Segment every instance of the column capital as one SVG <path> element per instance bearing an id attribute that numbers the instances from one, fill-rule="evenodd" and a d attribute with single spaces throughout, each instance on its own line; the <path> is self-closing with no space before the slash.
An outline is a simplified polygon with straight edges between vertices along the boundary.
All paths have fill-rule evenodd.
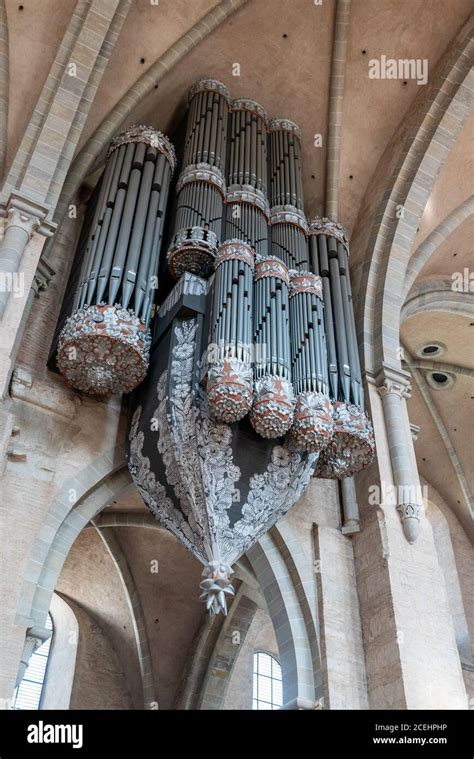
<path id="1" fill-rule="evenodd" d="M 382 398 L 389 394 L 395 394 L 402 398 L 409 399 L 411 394 L 410 374 L 401 369 L 398 369 L 384 364 L 380 370 L 367 379 L 376 386 L 377 390 Z"/>
<path id="2" fill-rule="evenodd" d="M 33 653 L 47 640 L 51 637 L 52 631 L 40 626 L 35 626 L 27 629 L 17 677 L 15 687 L 19 685 L 23 677 L 28 666 L 29 661 Z"/>
<path id="3" fill-rule="evenodd" d="M 14 226 L 23 229 L 27 234 L 29 240 L 36 231 L 46 237 L 51 237 L 56 230 L 57 224 L 47 219 L 50 209 L 49 207 L 31 199 L 19 192 L 13 190 L 4 208 L 3 215 L 7 217 L 7 222 L 6 227 Z"/>
<path id="4" fill-rule="evenodd" d="M 420 516 L 421 506 L 419 503 L 410 501 L 411 502 L 402 502 L 397 505 L 397 509 L 402 523 L 404 534 L 409 544 L 413 544 L 416 540 L 419 534 L 420 526 Z"/>

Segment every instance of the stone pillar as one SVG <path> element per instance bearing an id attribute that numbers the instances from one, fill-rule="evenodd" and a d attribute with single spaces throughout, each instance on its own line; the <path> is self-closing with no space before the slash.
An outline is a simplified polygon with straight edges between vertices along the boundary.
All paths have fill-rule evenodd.
<path id="1" fill-rule="evenodd" d="M 408 380 L 408 375 L 404 372 L 384 369 L 377 382 L 378 390 L 382 400 L 393 478 L 393 483 L 396 489 L 396 506 L 401 519 L 405 536 L 410 544 L 415 542 L 419 533 L 421 500 L 418 474 L 413 465 L 413 442 L 410 429 L 406 422 L 405 404 L 411 390 Z"/>
<path id="2" fill-rule="evenodd" d="M 348 478 L 343 478 L 340 482 L 341 486 L 341 490 L 343 513 L 343 522 L 341 530 L 344 535 L 350 535 L 359 532 L 360 528 L 359 521 L 359 515 L 355 485 L 354 479 L 352 477 Z"/>
<path id="3" fill-rule="evenodd" d="M 406 526 L 400 519 L 391 497 L 385 497 L 395 482 L 395 476 L 408 471 L 406 455 L 406 441 L 411 442 L 405 401 L 401 392 L 387 382 L 381 394 L 375 383 L 369 383 L 368 393 L 377 447 L 377 459 L 369 468 L 355 476 L 362 529 L 352 537 L 365 655 L 369 703 L 370 709 L 466 709 L 467 701 L 445 582 L 439 563 L 432 530 L 423 509 L 418 509 L 419 533 L 416 544 L 406 540 Z M 404 440 L 400 426 L 402 419 L 406 435 Z M 408 481 L 399 477 L 399 485 Z M 413 463 L 410 472 L 415 476 Z M 401 505 L 410 501 L 401 499 Z"/>
<path id="4" fill-rule="evenodd" d="M 25 276 L 19 269 L 24 250 L 36 231 L 46 236 L 51 236 L 54 230 L 54 225 L 44 221 L 50 209 L 16 193 L 12 193 L 6 209 L 7 221 L 2 242 L 0 248 L 0 320 L 2 319 L 6 308 L 10 292 L 18 288 L 24 292 L 25 284 L 21 281 Z"/>
<path id="5" fill-rule="evenodd" d="M 10 378 L 15 365 L 17 353 L 22 339 L 33 295 L 32 287 L 45 239 L 54 233 L 55 225 L 47 220 L 48 207 L 31 200 L 17 192 L 12 192 L 6 207 L 0 212 L 5 218 L 3 239 L 0 243 L 0 329 L 2 344 L 2 352 L 0 358 L 0 401 L 7 397 Z M 12 290 L 14 297 L 9 297 Z"/>

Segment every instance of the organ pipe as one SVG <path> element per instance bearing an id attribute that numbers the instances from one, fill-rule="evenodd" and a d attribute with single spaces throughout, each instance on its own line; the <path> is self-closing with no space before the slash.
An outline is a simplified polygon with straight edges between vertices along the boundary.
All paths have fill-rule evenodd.
<path id="1" fill-rule="evenodd" d="M 308 272 L 291 271 L 290 277 L 291 362 L 293 382 L 296 398 L 295 418 L 292 430 L 292 436 L 296 445 L 303 450 L 319 452 L 327 446 L 332 436 L 333 430 L 332 409 L 328 394 L 328 380 L 326 348 L 322 307 L 322 285 L 320 277 Z"/>
<path id="2" fill-rule="evenodd" d="M 171 273 L 177 280 L 186 271 L 208 278 L 214 269 L 214 261 L 221 238 L 226 190 L 225 174 L 226 168 L 228 117 L 230 96 L 226 86 L 216 80 L 206 79 L 198 82 L 192 87 L 189 96 L 189 105 L 183 164 L 177 187 L 177 207 L 174 238 L 168 253 L 168 265 Z"/>
<path id="3" fill-rule="evenodd" d="M 252 246 L 257 256 L 269 256 L 269 236 L 268 227 L 270 216 L 270 208 L 267 196 L 267 116 L 262 106 L 252 100 L 239 99 L 233 101 L 230 115 L 228 184 L 226 200 L 227 205 L 225 233 L 225 237 L 236 237 L 243 240 Z"/>
<path id="4" fill-rule="evenodd" d="M 301 165 L 301 135 L 299 127 L 288 119 L 274 119 L 269 123 L 270 143 L 270 177 L 271 231 L 272 254 L 282 259 L 290 269 L 308 269 L 308 226 L 304 211 L 303 191 Z"/>
<path id="5" fill-rule="evenodd" d="M 308 224 L 304 209 L 301 136 L 299 127 L 288 119 L 275 118 L 269 121 L 263 106 L 248 98 L 231 99 L 227 86 L 213 79 L 202 79 L 191 88 L 181 171 L 177 181 L 174 224 L 167 256 L 169 272 L 176 280 L 186 273 L 208 280 L 198 286 L 205 289 L 209 323 L 207 360 L 200 365 L 200 378 L 206 388 L 209 412 L 220 423 L 234 424 L 247 415 L 257 435 L 273 440 L 287 435 L 294 449 L 318 454 L 317 473 L 324 477 L 346 477 L 368 465 L 374 450 L 373 431 L 365 414 L 349 272 L 349 246 L 343 226 L 323 217 Z M 61 332 L 57 365 L 74 387 L 94 392 L 129 391 L 146 373 L 150 340 L 149 330 L 171 175 L 175 165 L 174 151 L 168 140 L 155 130 L 138 126 L 113 140 L 102 179 L 85 220 L 78 250 L 82 263 L 72 313 Z"/>
<path id="6" fill-rule="evenodd" d="M 328 362 L 330 395 L 333 402 L 334 434 L 332 441 L 318 462 L 318 470 L 322 477 L 349 477 L 366 466 L 373 454 L 374 444 L 372 427 L 364 411 L 364 402 L 349 271 L 349 248 L 347 236 L 342 225 L 327 218 L 315 218 L 310 225 L 310 257 L 313 270 L 321 276 L 325 307 L 325 321 L 328 349 Z"/>
<path id="7" fill-rule="evenodd" d="M 80 390 L 93 393 L 128 392 L 138 384 L 146 373 L 151 339 L 148 326 L 157 282 L 158 263 L 170 182 L 176 161 L 174 148 L 166 137 L 151 127 L 138 126 L 127 129 L 111 142 L 86 244 L 81 250 L 82 266 L 72 311 L 60 333 L 57 359 L 58 367 L 72 386 Z"/>
<path id="8" fill-rule="evenodd" d="M 207 390 L 210 410 L 215 419 L 229 423 L 237 421 L 245 416 L 250 409 L 253 397 L 253 378 L 250 346 L 252 338 L 253 302 L 252 276 L 254 267 L 254 254 L 250 246 L 238 240 L 228 240 L 220 247 L 215 260 L 215 274 L 212 291 L 211 343 L 208 350 L 208 369 Z"/>
<path id="9" fill-rule="evenodd" d="M 262 258 L 257 261 L 254 277 L 254 329 L 253 333 L 255 377 L 254 402 L 250 416 L 250 420 L 254 428 L 262 437 L 275 438 L 284 435 L 290 428 L 293 420 L 294 396 L 291 381 L 291 366 L 289 312 L 289 275 L 287 266 L 276 257 Z"/>

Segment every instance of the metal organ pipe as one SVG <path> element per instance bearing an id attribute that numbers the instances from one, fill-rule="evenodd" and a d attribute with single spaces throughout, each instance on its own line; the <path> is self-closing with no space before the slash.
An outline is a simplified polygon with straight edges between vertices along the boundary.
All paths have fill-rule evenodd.
<path id="1" fill-rule="evenodd" d="M 177 207 L 174 238 L 168 253 L 168 265 L 171 273 L 177 280 L 186 271 L 208 278 L 214 268 L 214 261 L 221 237 L 226 189 L 225 177 L 226 163 L 228 119 L 230 94 L 227 88 L 218 80 L 206 79 L 197 82 L 190 90 L 187 129 L 182 172 L 177 185 Z"/>
<path id="2" fill-rule="evenodd" d="M 271 164 L 270 169 L 271 236 L 272 254 L 282 259 L 290 269 L 308 269 L 308 227 L 304 211 L 301 172 L 301 135 L 299 127 L 288 119 L 272 119 L 269 124 Z"/>
<path id="3" fill-rule="evenodd" d="M 287 435 L 293 449 L 318 454 L 317 474 L 324 477 L 347 477 L 370 463 L 374 447 L 372 428 L 363 411 L 363 396 L 348 265 L 348 242 L 342 226 L 325 218 L 308 223 L 304 211 L 301 136 L 298 126 L 288 119 L 268 119 L 263 106 L 248 98 L 231 99 L 227 87 L 215 79 L 202 79 L 191 88 L 181 171 L 176 188 L 176 210 L 172 240 L 167 255 L 169 271 L 177 279 L 188 272 L 183 288 L 197 277 L 212 278 L 210 284 L 191 282 L 207 298 L 209 333 L 206 369 L 201 377 L 206 389 L 209 412 L 215 420 L 231 425 L 247 416 L 257 435 L 274 440 Z M 73 310 L 60 333 L 57 364 L 72 386 L 92 393 L 129 392 L 145 377 L 151 340 L 148 326 L 152 311 L 170 183 L 176 161 L 173 147 L 162 134 L 148 127 L 131 127 L 111 143 L 105 170 L 83 225 L 74 277 L 78 277 Z"/>
<path id="4" fill-rule="evenodd" d="M 221 245 L 216 256 L 214 281 L 211 293 L 212 303 L 210 342 L 208 349 L 208 363 L 207 392 L 210 410 L 213 417 L 221 422 L 232 423 L 244 417 L 251 408 L 253 397 L 252 361 L 249 338 L 253 317 L 253 299 L 252 276 L 254 265 L 254 254 L 252 248 L 239 240 L 228 240 Z"/>
<path id="5" fill-rule="evenodd" d="M 60 333 L 57 360 L 58 367 L 72 386 L 82 391 L 101 394 L 131 391 L 145 376 L 151 339 L 149 330 L 150 306 L 138 292 L 147 290 L 152 301 L 158 267 L 158 258 L 161 238 L 157 238 L 150 246 L 146 230 L 162 221 L 166 207 L 170 181 L 176 162 L 174 148 L 166 137 L 151 127 L 138 126 L 125 130 L 112 141 L 84 254 L 82 269 L 74 302 L 74 309 Z"/>
<path id="6" fill-rule="evenodd" d="M 328 379 L 325 337 L 322 309 L 322 283 L 320 277 L 308 272 L 300 272 L 293 270 L 290 274 L 290 317 L 291 339 L 291 360 L 293 384 L 296 397 L 295 417 L 291 433 L 297 447 L 308 451 L 319 452 L 327 446 L 332 436 L 333 430 L 332 409 L 328 394 Z"/>
<path id="7" fill-rule="evenodd" d="M 289 326 L 289 274 L 286 265 L 275 257 L 259 258 L 256 264 L 254 278 L 254 325 L 253 340 L 255 353 L 254 360 L 254 374 L 255 380 L 254 401 L 250 416 L 250 420 L 254 428 L 264 438 L 276 438 L 282 436 L 290 429 L 293 420 L 294 397 L 291 379 L 290 337 Z"/>
<path id="8" fill-rule="evenodd" d="M 226 208 L 225 237 L 241 239 L 252 246 L 257 256 L 269 256 L 269 238 L 268 227 L 270 216 L 270 208 L 266 194 L 267 157 L 266 153 L 267 137 L 267 114 L 260 104 L 248 99 L 238 99 L 233 101 L 231 106 L 229 139 L 230 143 Z"/>
<path id="9" fill-rule="evenodd" d="M 328 362 L 330 393 L 333 403 L 334 435 L 331 442 L 318 461 L 318 473 L 324 477 L 349 477 L 367 466 L 373 457 L 374 443 L 372 426 L 364 412 L 364 406 L 360 364 L 356 335 L 349 271 L 349 247 L 346 233 L 342 225 L 327 218 L 316 218 L 310 224 L 310 248 L 313 267 L 318 270 L 322 278 L 325 307 L 325 320 L 328 348 Z"/>

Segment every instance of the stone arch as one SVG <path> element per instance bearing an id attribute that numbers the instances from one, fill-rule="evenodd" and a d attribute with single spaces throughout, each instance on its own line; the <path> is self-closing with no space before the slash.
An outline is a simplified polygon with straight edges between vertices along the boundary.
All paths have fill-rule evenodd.
<path id="1" fill-rule="evenodd" d="M 474 214 L 474 195 L 468 198 L 448 215 L 420 244 L 416 249 L 411 257 L 407 267 L 404 286 L 403 299 L 405 300 L 417 277 L 423 267 L 428 261 L 439 246 L 460 226 Z"/>
<path id="2" fill-rule="evenodd" d="M 78 620 L 72 608 L 60 594 L 53 593 L 49 611 L 53 621 L 54 631 L 46 675 L 44 683 L 41 705 L 41 709 L 50 709 L 65 710 L 69 708 L 71 693 L 73 685 L 79 632 Z"/>
<path id="3" fill-rule="evenodd" d="M 474 304 L 467 299 L 465 293 L 452 291 L 452 280 L 441 277 L 432 277 L 417 282 L 410 291 L 402 307 L 400 315 L 400 326 L 410 317 L 422 312 L 434 311 L 448 313 L 453 313 L 470 318 L 474 318 Z"/>
<path id="4" fill-rule="evenodd" d="M 58 578 L 70 548 L 81 531 L 93 517 L 106 507 L 111 500 L 124 492 L 130 485 L 131 479 L 125 464 L 123 449 L 118 446 L 99 458 L 65 483 L 56 495 L 30 551 L 25 574 L 16 609 L 15 624 L 25 629 L 25 640 L 20 660 L 20 676 L 32 653 L 50 634 L 44 627 Z"/>
<path id="5" fill-rule="evenodd" d="M 310 639 L 306 606 L 306 592 L 297 573 L 295 563 L 288 557 L 290 552 L 278 530 L 274 528 L 249 550 L 247 555 L 264 596 L 269 614 L 272 620 L 278 645 L 282 672 L 284 709 L 315 709 L 323 693 L 319 667 L 315 669 L 313 658 L 314 646 Z"/>
<path id="6" fill-rule="evenodd" d="M 124 453 L 121 447 L 117 446 L 83 469 L 73 478 L 66 482 L 58 492 L 44 520 L 38 535 L 31 549 L 16 615 L 16 624 L 25 624 L 29 627 L 35 625 L 43 625 L 48 611 L 51 598 L 58 577 L 70 547 L 85 525 L 106 506 L 108 502 L 119 495 L 132 482 L 126 466 Z"/>
<path id="7" fill-rule="evenodd" d="M 358 317 L 359 329 L 362 333 L 363 359 L 366 371 L 376 375 L 384 365 L 400 371 L 399 346 L 399 322 L 407 267 L 418 224 L 438 174 L 453 144 L 469 113 L 474 85 L 474 73 L 471 64 L 474 42 L 470 34 L 473 21 L 471 16 L 447 49 L 429 86 L 420 94 L 413 110 L 414 116 L 408 120 L 382 157 L 360 215 L 373 215 L 369 228 L 361 224 L 354 237 L 353 248 L 359 247 L 366 252 L 358 274 L 360 301 Z"/>
<path id="8" fill-rule="evenodd" d="M 198 708 L 204 710 L 213 710 L 222 708 L 229 684 L 232 671 L 258 606 L 256 602 L 249 597 L 245 583 L 242 583 L 230 608 L 229 613 L 223 622 L 209 663 L 202 687 Z M 240 638 L 238 646 L 233 642 L 232 636 L 235 632 L 239 633 Z"/>

